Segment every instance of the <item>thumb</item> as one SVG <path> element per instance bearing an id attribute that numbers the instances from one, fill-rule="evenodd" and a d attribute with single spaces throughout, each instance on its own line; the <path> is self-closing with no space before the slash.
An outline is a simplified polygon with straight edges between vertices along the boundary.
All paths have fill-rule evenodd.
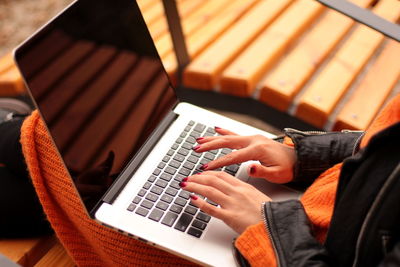
<path id="1" fill-rule="evenodd" d="M 262 178 L 268 181 L 275 183 L 284 183 L 288 182 L 285 177 L 282 177 L 278 174 L 280 174 L 279 167 L 277 166 L 267 167 L 260 164 L 250 164 L 248 168 L 248 175 L 254 178 Z"/>

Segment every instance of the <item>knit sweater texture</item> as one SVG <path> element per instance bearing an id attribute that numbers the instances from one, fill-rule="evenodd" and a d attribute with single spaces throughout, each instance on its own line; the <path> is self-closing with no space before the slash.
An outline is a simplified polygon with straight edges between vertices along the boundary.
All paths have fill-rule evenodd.
<path id="1" fill-rule="evenodd" d="M 57 236 L 69 254 L 78 266 L 196 266 L 191 262 L 145 244 L 132 238 L 128 237 L 99 224 L 89 217 L 78 195 L 54 145 L 49 135 L 46 126 L 36 111 L 24 121 L 21 131 L 21 140 L 23 151 L 32 181 L 46 215 Z"/>

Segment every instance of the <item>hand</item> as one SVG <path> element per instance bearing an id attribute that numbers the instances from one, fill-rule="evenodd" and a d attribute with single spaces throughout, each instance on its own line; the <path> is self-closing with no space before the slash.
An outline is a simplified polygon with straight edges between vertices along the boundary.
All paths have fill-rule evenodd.
<path id="1" fill-rule="evenodd" d="M 186 190 L 198 194 L 207 198 L 220 205 L 220 208 L 212 205 L 196 195 L 191 195 L 192 203 L 206 213 L 223 221 L 234 230 L 240 234 L 249 226 L 256 224 L 262 220 L 261 209 L 261 203 L 272 200 L 270 198 L 259 191 L 251 185 L 241 181 L 230 175 L 224 172 L 207 171 L 200 174 L 194 175 L 184 179 L 179 185 Z"/>
<path id="2" fill-rule="evenodd" d="M 264 178 L 270 182 L 279 183 L 285 183 L 290 182 L 293 178 L 293 168 L 297 158 L 293 147 L 277 142 L 261 135 L 247 136 L 240 136 L 227 130 L 216 127 L 216 131 L 223 136 L 201 137 L 197 139 L 199 145 L 192 148 L 197 152 L 202 152 L 215 149 L 226 148 L 237 149 L 236 151 L 203 165 L 203 170 L 209 170 L 216 169 L 220 167 L 252 160 L 257 160 L 262 164 L 250 164 L 248 171 L 249 175 L 253 177 Z"/>

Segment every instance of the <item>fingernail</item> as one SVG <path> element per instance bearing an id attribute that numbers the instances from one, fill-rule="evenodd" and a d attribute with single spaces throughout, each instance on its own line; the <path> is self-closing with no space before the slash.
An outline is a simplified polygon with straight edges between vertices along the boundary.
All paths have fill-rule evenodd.
<path id="1" fill-rule="evenodd" d="M 256 168 L 254 166 L 250 168 L 250 174 L 254 174 L 256 172 Z"/>
<path id="2" fill-rule="evenodd" d="M 215 130 L 220 130 L 222 128 L 215 126 L 215 128 L 214 126 Z"/>
<path id="3" fill-rule="evenodd" d="M 200 147 L 200 145 L 198 145 L 192 148 L 194 151 L 195 151 L 199 149 Z"/>
<path id="4" fill-rule="evenodd" d="M 187 177 L 186 177 L 182 179 L 182 182 L 187 182 L 189 178 Z"/>
<path id="5" fill-rule="evenodd" d="M 179 185 L 181 187 L 186 187 L 187 185 L 187 183 L 185 182 L 180 182 Z"/>
<path id="6" fill-rule="evenodd" d="M 201 166 L 200 169 L 202 170 L 206 170 L 208 168 L 208 164 L 205 164 Z"/>
<path id="7" fill-rule="evenodd" d="M 199 172 L 198 174 L 197 172 L 197 175 L 201 175 L 202 173 L 203 172 Z"/>
<path id="8" fill-rule="evenodd" d="M 197 142 L 203 140 L 204 138 L 205 137 L 200 137 L 196 139 Z"/>
<path id="9" fill-rule="evenodd" d="M 191 193 L 190 198 L 193 200 L 197 200 L 198 198 L 196 195 L 192 194 Z"/>

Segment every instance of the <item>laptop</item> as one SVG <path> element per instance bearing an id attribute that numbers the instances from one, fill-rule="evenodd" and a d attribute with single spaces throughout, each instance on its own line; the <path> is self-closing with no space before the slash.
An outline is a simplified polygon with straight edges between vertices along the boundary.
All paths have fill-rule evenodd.
<path id="1" fill-rule="evenodd" d="M 200 153 L 191 150 L 199 136 L 215 136 L 214 126 L 222 127 L 243 135 L 261 134 L 273 138 L 271 134 L 206 110 L 191 104 L 179 101 L 160 60 L 152 39 L 136 2 L 131 0 L 79 0 L 74 2 L 15 50 L 15 60 L 24 78 L 32 98 L 46 124 L 63 161 L 90 216 L 101 224 L 202 265 L 217 266 L 235 266 L 235 261 L 232 251 L 232 240 L 238 235 L 221 221 L 206 214 L 191 204 L 188 192 L 181 189 L 178 184 L 183 178 L 199 172 L 201 165 L 231 152 L 228 148 Z M 271 184 L 261 179 L 254 179 L 247 176 L 248 162 L 224 167 L 220 169 L 254 185 L 275 200 L 297 198 L 300 194 L 283 186 Z M 219 205 L 211 200 L 206 200 L 213 205 Z"/>

